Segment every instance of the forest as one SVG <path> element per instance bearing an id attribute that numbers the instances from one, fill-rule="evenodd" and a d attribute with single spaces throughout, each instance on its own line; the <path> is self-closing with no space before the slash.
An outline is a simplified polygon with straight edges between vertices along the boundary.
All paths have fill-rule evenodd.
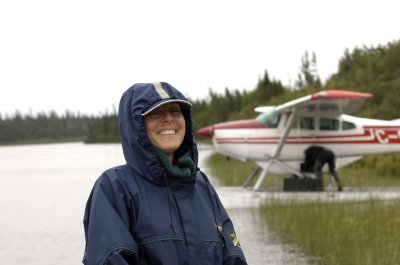
<path id="1" fill-rule="evenodd" d="M 89 132 L 89 128 L 98 123 L 102 118 L 85 115 L 76 114 L 66 111 L 62 116 L 53 111 L 49 113 L 40 113 L 34 116 L 33 114 L 22 114 L 17 111 L 10 117 L 4 117 L 0 115 L 0 145 L 23 144 L 56 142 L 73 141 L 83 141 L 87 136 Z"/>
<path id="2" fill-rule="evenodd" d="M 395 119 L 400 118 L 400 109 L 398 105 L 400 101 L 400 40 L 373 47 L 358 47 L 352 50 L 346 50 L 339 60 L 337 72 L 332 75 L 323 83 L 318 75 L 317 55 L 306 51 L 301 59 L 298 76 L 293 87 L 284 86 L 280 80 L 275 80 L 270 78 L 267 70 L 258 80 L 257 86 L 251 90 L 240 90 L 226 87 L 224 93 L 217 94 L 210 87 L 207 99 L 197 100 L 191 100 L 195 130 L 214 123 L 237 119 L 254 118 L 256 114 L 253 109 L 257 106 L 276 105 L 286 101 L 324 89 L 340 89 L 369 92 L 374 95 L 356 115 L 364 117 L 383 119 Z M 72 141 L 83 141 L 87 143 L 106 142 L 119 142 L 118 124 L 116 111 L 98 116 L 71 113 L 67 111 L 62 115 L 53 112 L 34 115 L 30 114 L 22 114 L 17 111 L 9 116 L 0 115 L 0 145 Z"/>

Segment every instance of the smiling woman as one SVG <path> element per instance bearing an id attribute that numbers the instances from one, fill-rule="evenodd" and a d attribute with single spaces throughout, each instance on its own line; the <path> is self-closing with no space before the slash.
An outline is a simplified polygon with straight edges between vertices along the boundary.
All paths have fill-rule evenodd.
<path id="1" fill-rule="evenodd" d="M 185 127 L 185 120 L 183 115 L 181 111 L 181 106 L 177 103 L 167 103 L 164 105 L 162 105 L 145 116 L 145 125 L 146 131 L 153 145 L 164 151 L 168 156 L 170 161 L 172 162 L 174 153 L 179 147 L 183 141 L 186 132 Z"/>
<path id="2" fill-rule="evenodd" d="M 192 264 L 197 265 L 235 264 L 240 265 L 247 264 L 232 223 L 214 188 L 206 176 L 198 167 L 198 152 L 192 129 L 191 103 L 177 90 L 167 83 L 145 83 L 134 85 L 123 94 L 118 112 L 121 140 L 126 164 L 106 170 L 97 180 L 87 203 L 84 220 L 86 244 L 83 262 L 87 264 L 116 264 L 120 265 L 135 264 Z"/>

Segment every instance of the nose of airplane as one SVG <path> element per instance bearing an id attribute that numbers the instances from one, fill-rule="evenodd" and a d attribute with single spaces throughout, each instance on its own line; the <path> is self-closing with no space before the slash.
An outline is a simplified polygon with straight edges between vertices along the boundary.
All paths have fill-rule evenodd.
<path id="1" fill-rule="evenodd" d="M 207 138 L 212 138 L 213 136 L 213 127 L 212 125 L 210 126 L 204 127 L 200 129 L 196 132 L 196 134 Z"/>

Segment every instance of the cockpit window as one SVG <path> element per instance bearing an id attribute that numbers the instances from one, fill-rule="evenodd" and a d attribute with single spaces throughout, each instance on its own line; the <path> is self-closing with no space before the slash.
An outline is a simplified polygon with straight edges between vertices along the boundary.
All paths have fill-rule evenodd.
<path id="1" fill-rule="evenodd" d="M 267 125 L 268 127 L 275 128 L 278 126 L 280 119 L 281 115 L 279 112 L 271 111 L 269 112 L 265 112 L 256 117 L 256 120 L 263 124 Z"/>
<path id="2" fill-rule="evenodd" d="M 307 130 L 314 130 L 314 118 L 310 117 L 299 117 L 299 125 L 300 129 Z"/>
<path id="3" fill-rule="evenodd" d="M 339 121 L 335 119 L 327 118 L 321 118 L 320 121 L 319 129 L 322 130 L 339 130 Z"/>
<path id="4" fill-rule="evenodd" d="M 343 121 L 342 124 L 342 129 L 344 130 L 348 130 L 356 128 L 355 124 L 351 123 L 352 122 Z"/>

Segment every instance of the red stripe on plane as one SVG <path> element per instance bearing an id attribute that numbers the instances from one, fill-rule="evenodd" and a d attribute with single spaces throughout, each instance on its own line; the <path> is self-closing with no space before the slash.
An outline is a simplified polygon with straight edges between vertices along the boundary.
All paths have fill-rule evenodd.
<path id="1" fill-rule="evenodd" d="M 334 135 L 324 136 L 290 136 L 286 141 L 287 144 L 315 144 L 319 143 L 328 144 L 375 144 L 396 143 L 400 143 L 400 127 L 398 126 L 385 126 L 386 130 L 381 126 L 377 127 L 372 127 L 375 129 L 371 129 L 371 127 L 366 127 L 370 129 L 365 129 L 363 134 L 344 135 L 340 135 L 332 136 Z M 281 138 L 275 137 L 244 138 L 216 138 L 215 140 L 220 144 L 277 144 Z M 367 137 L 370 137 L 373 136 L 373 138 L 368 140 L 362 139 L 358 140 L 353 138 Z M 345 138 L 352 138 L 354 139 L 336 141 L 332 141 L 332 139 L 342 139 Z M 390 127 L 391 131 L 386 129 Z"/>

